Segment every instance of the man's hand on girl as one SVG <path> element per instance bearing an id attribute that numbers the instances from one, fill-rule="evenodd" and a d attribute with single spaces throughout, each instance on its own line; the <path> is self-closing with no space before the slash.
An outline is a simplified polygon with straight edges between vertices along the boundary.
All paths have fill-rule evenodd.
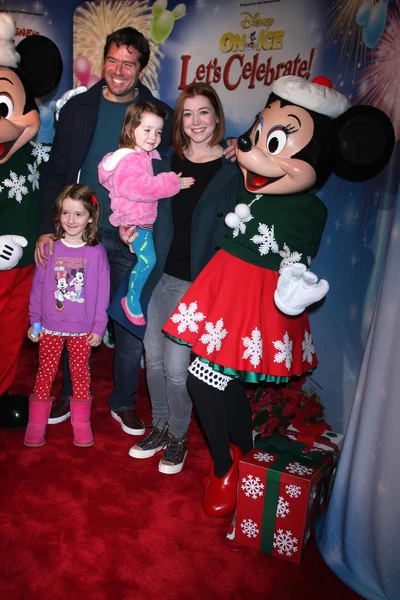
<path id="1" fill-rule="evenodd" d="M 134 252 L 131 246 L 131 244 L 138 235 L 136 231 L 136 226 L 132 226 L 120 225 L 119 228 L 119 234 L 121 241 L 127 245 L 128 245 L 130 252 L 134 254 Z"/>
<path id="2" fill-rule="evenodd" d="M 99 335 L 92 332 L 88 334 L 87 338 L 87 342 L 90 347 L 96 347 L 100 345 L 102 341 L 103 337 Z"/>
<path id="3" fill-rule="evenodd" d="M 180 178 L 180 188 L 183 189 L 187 189 L 191 187 L 195 182 L 195 178 L 191 177 L 182 177 L 182 173 L 180 172 L 178 175 L 179 180 Z"/>
<path id="4" fill-rule="evenodd" d="M 51 257 L 53 255 L 54 245 L 54 240 L 51 234 L 42 234 L 38 239 L 36 243 L 34 255 L 35 263 L 37 267 L 39 264 L 44 268 L 46 268 L 46 262 L 48 258 L 45 252 L 45 246 L 48 245 L 48 252 Z"/>

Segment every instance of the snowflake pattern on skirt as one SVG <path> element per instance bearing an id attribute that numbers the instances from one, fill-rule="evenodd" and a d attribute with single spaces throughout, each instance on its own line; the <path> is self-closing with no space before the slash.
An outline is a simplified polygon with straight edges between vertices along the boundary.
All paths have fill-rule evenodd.
<path id="1" fill-rule="evenodd" d="M 306 313 L 296 316 L 287 316 L 278 310 L 273 299 L 279 273 L 246 262 L 221 249 L 191 285 L 162 329 L 166 334 L 192 347 L 194 354 L 207 361 L 215 369 L 228 375 L 235 375 L 244 381 L 287 381 L 290 377 L 308 372 L 317 366 L 317 359 Z"/>

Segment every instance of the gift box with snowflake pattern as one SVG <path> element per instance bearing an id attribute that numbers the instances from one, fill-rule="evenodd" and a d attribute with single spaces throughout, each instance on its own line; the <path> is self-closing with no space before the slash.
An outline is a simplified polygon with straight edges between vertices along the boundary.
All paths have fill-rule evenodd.
<path id="1" fill-rule="evenodd" d="M 254 449 L 239 462 L 238 499 L 234 537 L 237 542 L 247 545 L 291 562 L 300 563 L 302 552 L 315 526 L 321 511 L 325 505 L 336 462 L 336 455 L 321 456 L 318 461 L 312 464 L 302 456 L 279 454 Z"/>

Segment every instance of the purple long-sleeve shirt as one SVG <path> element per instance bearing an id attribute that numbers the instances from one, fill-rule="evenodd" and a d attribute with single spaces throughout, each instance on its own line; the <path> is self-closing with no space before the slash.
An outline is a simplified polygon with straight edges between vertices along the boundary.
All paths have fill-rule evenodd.
<path id="1" fill-rule="evenodd" d="M 71 247 L 59 240 L 55 242 L 53 256 L 48 256 L 47 264 L 45 269 L 39 265 L 36 269 L 31 290 L 29 310 L 30 323 L 41 323 L 44 328 L 51 331 L 82 334 L 92 332 L 103 337 L 108 319 L 106 311 L 109 303 L 110 285 L 109 266 L 105 249 L 100 243 L 94 246 Z"/>

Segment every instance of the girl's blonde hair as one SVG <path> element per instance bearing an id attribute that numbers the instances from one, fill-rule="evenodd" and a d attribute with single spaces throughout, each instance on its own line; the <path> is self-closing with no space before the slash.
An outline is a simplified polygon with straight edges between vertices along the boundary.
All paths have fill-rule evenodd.
<path id="1" fill-rule="evenodd" d="M 165 121 L 168 115 L 165 110 L 147 101 L 138 101 L 138 102 L 130 104 L 125 113 L 123 124 L 120 136 L 119 147 L 122 148 L 133 148 L 136 146 L 136 142 L 134 134 L 134 130 L 140 125 L 142 116 L 145 112 L 156 115 Z"/>
<path id="2" fill-rule="evenodd" d="M 172 144 L 175 152 L 179 158 L 184 159 L 184 151 L 188 148 L 190 141 L 183 128 L 183 116 L 185 99 L 200 95 L 204 96 L 209 100 L 211 105 L 216 113 L 217 121 L 214 133 L 208 145 L 212 147 L 217 145 L 224 139 L 225 133 L 225 120 L 223 108 L 217 93 L 211 85 L 200 82 L 190 84 L 183 90 L 178 98 L 175 109 L 172 130 Z"/>
<path id="3" fill-rule="evenodd" d="M 57 197 L 54 208 L 54 214 L 53 221 L 55 228 L 55 232 L 53 236 L 53 240 L 60 240 L 64 235 L 64 231 L 61 225 L 60 219 L 62 211 L 62 203 L 64 199 L 69 198 L 76 200 L 81 201 L 93 222 L 88 223 L 82 235 L 82 240 L 90 246 L 98 245 L 99 241 L 98 225 L 100 214 L 101 206 L 94 190 L 89 185 L 83 184 L 73 184 L 63 188 Z"/>

